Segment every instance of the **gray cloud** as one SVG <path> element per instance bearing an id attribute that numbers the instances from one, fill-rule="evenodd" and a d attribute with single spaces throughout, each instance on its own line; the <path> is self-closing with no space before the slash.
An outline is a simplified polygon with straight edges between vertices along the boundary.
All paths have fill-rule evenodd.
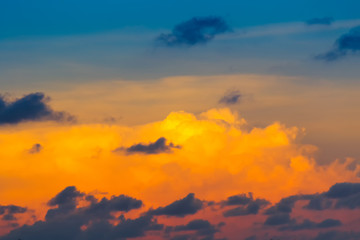
<path id="1" fill-rule="evenodd" d="M 337 227 L 342 225 L 342 222 L 338 220 L 334 219 L 326 219 L 323 221 L 319 223 L 314 222 L 308 219 L 305 219 L 302 223 L 298 223 L 294 222 L 291 224 L 290 225 L 279 228 L 280 231 L 294 231 L 305 230 L 322 229 L 326 228 Z"/>
<path id="2" fill-rule="evenodd" d="M 229 206 L 239 205 L 241 206 L 223 212 L 223 215 L 226 217 L 243 216 L 247 215 L 256 214 L 260 211 L 259 210 L 270 204 L 270 202 L 264 199 L 254 199 L 251 193 L 247 194 L 249 195 L 243 194 L 241 194 L 233 196 L 228 197 L 227 201 L 222 202 L 222 205 Z"/>
<path id="3" fill-rule="evenodd" d="M 346 56 L 350 54 L 351 53 L 357 53 L 360 49 L 360 26 L 359 26 L 350 30 L 348 33 L 344 34 L 337 39 L 334 45 L 333 49 L 323 54 L 316 56 L 316 60 L 317 59 L 328 61 L 334 61 Z"/>
<path id="4" fill-rule="evenodd" d="M 51 99 L 43 94 L 38 92 L 29 94 L 12 102 L 9 102 L 4 99 L 4 97 L 0 96 L 0 124 L 16 124 L 21 122 L 30 121 L 40 121 L 44 120 L 61 121 L 73 121 L 76 119 L 74 117 L 64 112 L 59 112 L 52 110 L 48 103 Z"/>
<path id="5" fill-rule="evenodd" d="M 34 144 L 28 152 L 31 154 L 35 154 L 40 152 L 43 148 L 41 144 L 37 143 L 35 144 Z"/>
<path id="6" fill-rule="evenodd" d="M 322 232 L 317 235 L 313 240 L 356 240 L 360 239 L 360 232 L 351 232 L 333 231 L 329 231 L 327 232 Z"/>
<path id="7" fill-rule="evenodd" d="M 150 215 L 146 215 L 133 219 L 126 219 L 122 214 L 118 219 L 118 224 L 114 225 L 107 220 L 116 218 L 111 213 L 120 212 L 127 212 L 133 209 L 139 208 L 143 205 L 141 201 L 124 195 L 114 196 L 109 199 L 103 198 L 100 202 L 93 195 L 87 195 L 77 190 L 73 185 L 66 188 L 49 201 L 48 205 L 56 208 L 48 210 L 44 221 L 38 221 L 31 225 L 25 225 L 14 230 L 8 234 L 0 238 L 2 240 L 18 239 L 35 240 L 43 240 L 47 239 L 58 240 L 96 240 L 101 239 L 116 240 L 143 236 L 146 231 L 162 230 L 163 225 L 159 224 Z M 79 207 L 78 200 L 84 200 L 90 202 L 89 206 Z M 82 226 L 87 226 L 86 230 L 82 230 Z"/>
<path id="8" fill-rule="evenodd" d="M 156 215 L 164 215 L 171 216 L 184 217 L 185 215 L 189 215 L 194 214 L 203 208 L 203 203 L 201 200 L 197 199 L 193 193 L 190 193 L 184 198 L 176 201 L 164 207 L 160 207 L 156 209 L 152 210 L 149 211 L 149 214 Z"/>
<path id="9" fill-rule="evenodd" d="M 22 207 L 14 205 L 0 205 L 0 215 L 2 215 L 2 217 L 1 219 L 5 221 L 11 221 L 16 220 L 15 214 L 20 214 L 24 213 L 28 211 L 27 208 Z"/>
<path id="10" fill-rule="evenodd" d="M 242 94 L 237 90 L 232 90 L 234 91 L 229 91 L 225 93 L 225 94 L 219 101 L 219 103 L 228 105 L 232 105 L 240 102 L 241 98 L 242 98 Z"/>
<path id="11" fill-rule="evenodd" d="M 128 154 L 142 153 L 143 154 L 152 154 L 167 153 L 171 153 L 173 148 L 178 149 L 182 147 L 178 145 L 174 145 L 173 143 L 166 144 L 166 138 L 162 137 L 161 137 L 153 143 L 146 144 L 142 143 L 136 144 L 127 148 L 125 148 L 121 147 L 114 150 L 114 152 L 124 151 Z"/>
<path id="12" fill-rule="evenodd" d="M 294 220 L 290 218 L 290 214 L 288 213 L 276 213 L 278 214 L 271 215 L 267 218 L 264 224 L 267 225 L 274 226 L 286 224 L 290 224 L 290 223 L 294 222 Z"/>
<path id="13" fill-rule="evenodd" d="M 214 16 L 207 17 L 195 17 L 187 21 L 183 22 L 179 24 L 174 27 L 171 33 L 163 34 L 159 35 L 155 40 L 162 45 L 169 47 L 179 47 L 184 46 L 189 47 L 197 45 L 204 44 L 210 41 L 217 35 L 227 32 L 231 31 L 230 28 L 223 18 Z"/>
<path id="14" fill-rule="evenodd" d="M 166 231 L 168 234 L 171 232 L 175 233 L 180 232 L 187 232 L 191 231 L 195 232 L 194 234 L 182 235 L 178 235 L 171 238 L 173 239 L 177 239 L 177 238 L 181 239 L 185 237 L 185 239 L 195 239 L 198 237 L 206 237 L 206 239 L 214 239 L 214 233 L 219 232 L 219 228 L 223 225 L 218 224 L 217 226 L 210 223 L 209 221 L 201 219 L 196 219 L 191 221 L 185 225 L 179 225 L 171 227 L 167 227 Z"/>

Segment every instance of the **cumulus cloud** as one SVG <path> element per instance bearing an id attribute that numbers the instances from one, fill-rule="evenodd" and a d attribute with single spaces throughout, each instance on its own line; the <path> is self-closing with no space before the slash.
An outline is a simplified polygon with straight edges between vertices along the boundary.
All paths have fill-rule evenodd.
<path id="1" fill-rule="evenodd" d="M 197 45 L 204 44 L 210 41 L 217 35 L 230 31 L 230 28 L 223 18 L 214 16 L 207 17 L 195 17 L 187 21 L 183 22 L 179 24 L 174 27 L 171 33 L 164 33 L 159 35 L 155 40 L 162 45 L 169 47 L 179 47 L 184 46 L 189 47 Z"/>
<path id="2" fill-rule="evenodd" d="M 170 216 L 183 217 L 186 215 L 190 215 L 194 214 L 204 207 L 204 205 L 202 201 L 196 198 L 195 199 L 195 194 L 191 193 L 184 198 L 176 201 L 164 207 L 160 207 L 156 209 L 152 210 L 149 211 L 149 214 L 154 215 L 163 215 Z"/>
<path id="3" fill-rule="evenodd" d="M 174 145 L 173 143 L 166 144 L 166 138 L 162 137 L 161 137 L 153 143 L 146 144 L 142 143 L 136 144 L 127 148 L 125 148 L 121 147 L 114 150 L 116 152 L 120 151 L 124 151 L 128 154 L 142 153 L 143 154 L 152 154 L 167 153 L 171 153 L 173 148 L 179 149 L 182 147 L 178 145 Z"/>
<path id="4" fill-rule="evenodd" d="M 242 95 L 238 90 L 232 90 L 234 91 L 229 91 L 225 93 L 225 94 L 219 101 L 219 103 L 227 105 L 232 105 L 240 102 L 241 101 Z"/>
<path id="5" fill-rule="evenodd" d="M 354 28 L 352 28 L 348 33 L 344 34 L 337 39 L 334 45 L 333 49 L 323 54 L 316 56 L 316 60 L 317 59 L 328 61 L 334 61 L 346 56 L 352 53 L 357 53 L 360 49 L 360 26 Z"/>
<path id="6" fill-rule="evenodd" d="M 324 17 L 322 18 L 314 18 L 310 19 L 305 22 L 308 25 L 331 25 L 333 23 L 334 19 L 331 17 Z"/>
<path id="7" fill-rule="evenodd" d="M 116 219 L 112 213 L 121 212 L 127 212 L 133 209 L 139 209 L 142 205 L 142 201 L 124 195 L 114 196 L 110 199 L 103 198 L 100 202 L 95 197 L 78 191 L 75 186 L 69 186 L 59 193 L 48 202 L 48 206 L 56 206 L 56 208 L 48 210 L 44 221 L 38 221 L 31 225 L 24 225 L 12 231 L 8 234 L 0 238 L 1 240 L 14 239 L 22 239 L 35 240 L 50 239 L 59 240 L 63 239 L 74 240 L 89 240 L 108 239 L 110 240 L 123 239 L 143 236 L 146 231 L 163 229 L 163 226 L 159 224 L 149 215 L 140 217 L 133 219 L 127 219 L 122 215 Z M 90 204 L 80 206 L 79 201 L 90 201 Z M 117 221 L 115 225 L 109 222 L 110 219 Z M 84 225 L 87 228 L 83 229 Z"/>
<path id="8" fill-rule="evenodd" d="M 11 102 L 7 101 L 4 97 L 0 96 L 0 124 L 16 124 L 21 122 L 30 121 L 40 121 L 44 120 L 61 121 L 74 121 L 74 117 L 64 112 L 59 112 L 52 110 L 48 103 L 50 100 L 50 98 L 45 96 L 43 93 L 38 92 L 26 95 Z"/>

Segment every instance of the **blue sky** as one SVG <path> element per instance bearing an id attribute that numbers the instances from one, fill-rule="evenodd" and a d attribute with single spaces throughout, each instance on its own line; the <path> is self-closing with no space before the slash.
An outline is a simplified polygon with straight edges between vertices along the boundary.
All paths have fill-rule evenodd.
<path id="1" fill-rule="evenodd" d="M 348 23 L 358 19 L 357 10 L 360 6 L 358 1 L 318 1 L 235 1 L 231 0 L 221 1 L 177 1 L 173 0 L 163 1 L 124 1 L 109 0 L 105 1 L 45 1 L 5 0 L 0 2 L 0 70 L 0 80 L 7 85 L 13 83 L 55 81 L 86 81 L 99 78 L 106 79 L 120 78 L 135 79 L 156 78 L 177 75 L 197 75 L 235 73 L 239 72 L 246 73 L 298 75 L 324 75 L 328 77 L 334 76 L 341 69 L 344 77 L 352 78 L 358 74 L 356 60 L 345 64 L 337 63 L 334 72 L 323 71 L 329 66 L 313 61 L 313 57 L 331 49 L 336 39 L 360 22 Z M 205 45 L 197 46 L 190 49 L 181 49 L 155 48 L 154 40 L 160 33 L 170 32 L 173 27 L 194 17 L 220 16 L 233 31 Z M 318 28 L 301 26 L 308 19 L 329 17 L 334 19 L 332 26 L 325 26 Z"/>
<path id="2" fill-rule="evenodd" d="M 81 0 L 73 1 L 68 0 L 58 1 L 39 0 L 35 1 L 17 0 L 2 0 L 0 9 L 1 39 L 12 38 L 24 38 L 32 36 L 67 35 L 101 32 L 121 29 L 127 27 L 134 27 L 139 26 L 151 29 L 171 28 L 173 24 L 195 16 L 219 15 L 224 17 L 233 27 L 241 27 L 284 22 L 304 21 L 310 18 L 328 16 L 338 19 L 350 19 L 359 17 L 357 10 L 360 6 L 359 2 L 354 0 L 338 1 L 333 0 L 327 1 L 323 0 L 313 1 L 308 0 L 300 1 L 287 1 L 283 0 L 269 1 L 237 1 L 233 0 L 217 1 L 195 1 L 185 0 L 180 2 L 175 0 L 160 1 L 122 0 L 90 1 Z"/>

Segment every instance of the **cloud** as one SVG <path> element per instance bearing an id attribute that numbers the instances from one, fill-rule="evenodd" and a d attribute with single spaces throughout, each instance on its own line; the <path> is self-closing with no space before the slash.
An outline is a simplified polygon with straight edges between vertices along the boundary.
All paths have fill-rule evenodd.
<path id="1" fill-rule="evenodd" d="M 278 203 L 266 210 L 265 214 L 270 215 L 286 213 L 291 213 L 294 206 L 297 201 L 303 198 L 303 196 L 301 195 L 295 195 L 293 196 L 286 197 L 282 199 L 278 202 Z"/>
<path id="2" fill-rule="evenodd" d="M 244 194 L 237 195 L 229 197 L 228 198 L 226 202 L 225 200 L 222 204 L 227 205 L 225 206 L 242 205 L 240 206 L 223 212 L 223 216 L 226 217 L 243 216 L 247 215 L 256 214 L 260 211 L 259 210 L 270 204 L 270 202 L 264 199 L 253 199 L 253 197 L 251 193 L 247 196 Z"/>
<path id="3" fill-rule="evenodd" d="M 360 49 L 360 26 L 351 29 L 348 33 L 344 34 L 337 39 L 332 50 L 331 50 L 326 53 L 316 56 L 316 60 L 317 59 L 328 61 L 334 61 L 346 56 L 350 54 L 351 53 L 357 53 Z"/>
<path id="4" fill-rule="evenodd" d="M 230 28 L 223 18 L 214 16 L 207 17 L 195 17 L 187 21 L 183 22 L 179 24 L 174 27 L 171 33 L 164 33 L 159 35 L 155 40 L 162 45 L 169 47 L 178 47 L 185 46 L 190 47 L 192 46 L 204 44 L 210 41 L 217 35 L 230 31 Z"/>
<path id="5" fill-rule="evenodd" d="M 142 201 L 128 196 L 122 195 L 118 195 L 120 196 L 113 196 L 109 199 L 105 198 L 102 198 L 100 202 L 96 202 L 92 201 L 92 203 L 86 210 L 86 214 L 98 216 L 103 215 L 103 218 L 111 218 L 110 213 L 113 212 L 119 212 L 117 211 L 127 212 L 142 207 L 143 205 Z"/>
<path id="6" fill-rule="evenodd" d="M 305 22 L 308 25 L 331 25 L 333 23 L 334 19 L 331 17 L 324 17 L 322 18 L 314 18 L 310 19 Z"/>
<path id="7" fill-rule="evenodd" d="M 342 225 L 342 222 L 338 220 L 334 219 L 326 219 L 319 223 L 314 222 L 308 219 L 305 219 L 302 223 L 298 223 L 294 222 L 287 226 L 285 226 L 278 229 L 281 231 L 295 231 L 306 230 L 321 229 L 328 228 L 337 227 Z"/>
<path id="8" fill-rule="evenodd" d="M 321 232 L 312 240 L 355 240 L 360 239 L 360 233 L 351 231 L 352 232 L 334 231 L 329 231 L 327 232 Z"/>
<path id="9" fill-rule="evenodd" d="M 238 91 L 236 90 L 232 90 L 234 91 L 229 91 L 225 93 L 225 95 L 219 100 L 219 104 L 220 103 L 227 105 L 232 105 L 240 102 L 241 98 L 242 98 L 242 94 Z"/>
<path id="10" fill-rule="evenodd" d="M 37 143 L 33 145 L 31 149 L 30 148 L 28 152 L 31 154 L 35 154 L 40 152 L 43 148 L 41 144 Z"/>
<path id="11" fill-rule="evenodd" d="M 167 146 L 166 142 L 167 140 L 163 137 L 161 137 L 153 143 L 145 144 L 142 143 L 136 144 L 128 148 L 125 148 L 121 147 L 114 150 L 114 152 L 121 151 L 125 150 L 127 154 L 133 154 L 137 153 L 148 154 L 170 153 L 171 153 L 174 148 L 180 149 L 182 147 L 181 146 L 170 143 Z"/>
<path id="12" fill-rule="evenodd" d="M 333 198 L 344 198 L 360 193 L 360 183 L 351 183 L 345 182 L 343 183 L 337 183 L 330 187 L 330 189 L 325 194 L 326 197 Z"/>
<path id="13" fill-rule="evenodd" d="M 200 219 L 196 219 L 189 222 L 185 225 L 180 225 L 167 227 L 166 231 L 169 233 L 172 232 L 176 233 L 177 232 L 182 232 L 195 231 L 195 233 L 193 236 L 189 234 L 190 235 L 181 235 L 175 236 L 171 239 L 176 239 L 176 237 L 187 237 L 186 239 L 193 239 L 200 236 L 204 237 L 205 236 L 209 239 L 213 239 L 216 232 L 219 232 L 219 225 L 217 226 L 212 224 L 207 220 Z"/>
<path id="14" fill-rule="evenodd" d="M 77 203 L 77 199 L 84 196 L 85 194 L 78 191 L 75 186 L 69 186 L 59 193 L 47 203 L 50 207 L 57 206 L 57 208 L 53 209 L 49 209 L 45 217 L 47 220 L 50 219 L 57 217 L 57 216 L 67 214 L 74 211 L 76 209 Z"/>
<path id="15" fill-rule="evenodd" d="M 150 210 L 149 213 L 153 215 L 164 215 L 169 216 L 184 217 L 185 215 L 189 215 L 197 213 L 199 210 L 203 208 L 203 203 L 201 200 L 197 199 L 193 193 L 190 193 L 184 198 L 176 201 L 164 207 L 160 207 L 154 210 Z"/>
<path id="16" fill-rule="evenodd" d="M 47 239 L 60 240 L 66 239 L 71 240 L 93 240 L 104 239 L 113 240 L 144 236 L 146 231 L 162 230 L 163 225 L 157 223 L 151 215 L 146 215 L 133 219 L 127 219 L 122 215 L 117 218 L 111 213 L 122 212 L 126 212 L 142 207 L 142 201 L 124 195 L 114 196 L 109 199 L 104 198 L 99 202 L 93 195 L 87 195 L 79 191 L 73 186 L 69 186 L 59 193 L 48 202 L 48 206 L 57 206 L 57 208 L 48 210 L 44 221 L 38 221 L 31 225 L 24 225 L 12 231 L 8 234 L 0 238 L 1 240 L 16 239 L 39 240 Z M 109 222 L 110 219 L 116 222 L 116 225 Z M 79 204 L 80 200 L 84 203 Z M 13 212 L 16 210 L 8 210 Z"/>
<path id="17" fill-rule="evenodd" d="M 50 98 L 45 96 L 43 93 L 38 92 L 36 93 L 32 93 L 24 96 L 11 102 L 6 101 L 3 96 L 0 96 L 0 124 L 16 124 L 21 122 L 30 121 L 41 121 L 45 120 L 60 121 L 74 121 L 74 117 L 64 112 L 59 112 L 52 110 L 50 106 L 47 104 L 50 100 Z"/>
<path id="18" fill-rule="evenodd" d="M 21 214 L 26 212 L 29 210 L 26 208 L 14 205 L 0 205 L 0 215 L 2 215 L 2 217 L 1 219 L 5 221 L 11 221 L 16 220 L 15 214 Z"/>
<path id="19" fill-rule="evenodd" d="M 290 218 L 290 214 L 286 213 L 277 213 L 279 214 L 270 215 L 266 220 L 264 224 L 267 225 L 274 226 L 286 224 L 292 223 L 294 220 Z"/>

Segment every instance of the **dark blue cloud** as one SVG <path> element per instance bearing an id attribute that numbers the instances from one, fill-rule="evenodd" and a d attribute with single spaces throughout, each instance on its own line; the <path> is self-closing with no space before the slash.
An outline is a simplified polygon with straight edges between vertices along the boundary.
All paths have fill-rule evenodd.
<path id="1" fill-rule="evenodd" d="M 156 215 L 164 215 L 169 216 L 184 217 L 185 215 L 189 215 L 194 214 L 203 208 L 203 203 L 201 200 L 197 199 L 193 193 L 190 193 L 184 198 L 176 201 L 164 207 L 160 207 L 156 209 L 152 210 L 149 211 L 149 214 Z"/>
<path id="2" fill-rule="evenodd" d="M 28 152 L 31 154 L 35 154 L 40 152 L 43 148 L 41 144 L 37 143 L 35 144 L 34 144 Z"/>
<path id="3" fill-rule="evenodd" d="M 359 26 L 352 29 L 347 33 L 341 36 L 336 41 L 333 49 L 326 53 L 316 56 L 316 60 L 317 59 L 328 61 L 332 61 L 337 60 L 350 54 L 351 53 L 357 53 L 360 49 L 360 26 Z"/>
<path id="4" fill-rule="evenodd" d="M 240 102 L 242 95 L 239 91 L 235 90 L 234 91 L 230 91 L 226 92 L 224 96 L 219 100 L 219 104 L 220 103 L 228 105 L 232 105 Z"/>
<path id="5" fill-rule="evenodd" d="M 210 41 L 217 35 L 227 32 L 232 31 L 228 25 L 223 18 L 214 16 L 210 16 L 208 17 L 195 17 L 187 21 L 183 22 L 179 24 L 174 27 L 171 33 L 166 34 L 162 34 L 157 37 L 156 41 L 162 45 L 169 47 L 178 47 L 185 46 L 189 47 L 197 45 L 204 44 Z"/>
<path id="6" fill-rule="evenodd" d="M 14 205 L 0 205 L 0 215 L 2 215 L 2 217 L 1 219 L 5 221 L 11 221 L 16 220 L 15 214 L 21 214 L 27 212 L 27 208 L 22 207 Z"/>
<path id="7" fill-rule="evenodd" d="M 123 151 L 124 151 L 128 154 L 133 154 L 137 153 L 146 154 L 152 154 L 167 153 L 171 153 L 172 149 L 176 148 L 178 149 L 182 147 L 178 145 L 174 145 L 173 143 L 166 144 L 167 140 L 163 137 L 161 137 L 153 143 L 146 144 L 142 143 L 136 144 L 130 147 L 126 148 L 121 147 L 114 150 L 114 152 Z"/>
<path id="8" fill-rule="evenodd" d="M 52 110 L 48 104 L 50 98 L 45 96 L 43 93 L 37 93 L 29 94 L 12 102 L 6 101 L 3 96 L 0 96 L 0 124 L 16 124 L 21 122 L 30 121 L 40 121 L 44 120 L 61 121 L 73 121 L 76 119 L 74 117 L 64 112 L 59 112 Z"/>
<path id="9" fill-rule="evenodd" d="M 350 231 L 352 232 L 333 231 L 330 231 L 326 232 L 321 232 L 312 240 L 356 240 L 360 239 L 360 232 L 356 232 Z"/>
<path id="10" fill-rule="evenodd" d="M 214 233 L 219 232 L 219 228 L 223 225 L 217 225 L 217 226 L 210 223 L 209 221 L 201 219 L 196 219 L 191 221 L 185 225 L 180 225 L 168 227 L 166 229 L 167 234 L 171 233 L 171 232 L 175 233 L 180 232 L 187 232 L 191 231 L 195 232 L 194 234 L 182 235 L 178 235 L 173 237 L 172 239 L 181 238 L 179 239 L 186 237 L 185 239 L 198 239 L 198 237 L 206 237 L 206 239 L 214 239 Z"/>
<path id="11" fill-rule="evenodd" d="M 278 229 L 281 231 L 293 231 L 306 230 L 321 229 L 328 228 L 337 227 L 342 225 L 342 222 L 338 220 L 334 219 L 326 219 L 323 221 L 319 223 L 317 223 L 307 219 L 306 218 L 303 222 L 299 223 L 294 222 L 287 226 L 285 226 Z"/>
<path id="12" fill-rule="evenodd" d="M 222 202 L 222 205 L 226 206 L 230 206 L 239 205 L 241 206 L 223 212 L 223 215 L 226 217 L 243 216 L 247 215 L 256 214 L 260 211 L 259 210 L 270 204 L 270 202 L 264 199 L 254 199 L 251 193 L 247 194 L 249 195 L 243 194 L 241 194 L 228 197 L 227 201 Z"/>
<path id="13" fill-rule="evenodd" d="M 329 190 L 324 195 L 329 198 L 344 198 L 360 193 L 360 183 L 350 183 L 346 182 L 344 183 L 336 183 L 335 185 L 331 186 Z"/>
<path id="14" fill-rule="evenodd" d="M 266 225 L 274 226 L 286 224 L 290 224 L 290 223 L 294 222 L 294 220 L 290 218 L 290 214 L 286 213 L 280 213 L 272 215 L 271 215 L 266 219 L 265 224 Z"/>
<path id="15" fill-rule="evenodd" d="M 87 195 L 77 190 L 73 185 L 66 188 L 49 201 L 47 205 L 57 208 L 49 209 L 45 217 L 45 221 L 38 221 L 31 225 L 24 225 L 12 231 L 8 234 L 0 238 L 2 240 L 18 239 L 35 240 L 43 240 L 47 239 L 58 240 L 97 240 L 101 239 L 116 240 L 144 236 L 146 231 L 154 231 L 163 229 L 163 225 L 157 223 L 151 215 L 146 215 L 133 219 L 127 219 L 122 215 L 117 219 L 118 223 L 114 225 L 108 221 L 116 218 L 112 213 L 121 212 L 127 212 L 133 209 L 139 208 L 143 205 L 141 201 L 124 195 L 114 196 L 109 199 L 103 198 L 100 202 L 93 195 Z M 91 202 L 86 206 L 80 208 L 78 202 L 81 200 Z M 20 212 L 15 208 L 8 208 L 11 210 L 5 210 L 2 212 Z M 84 231 L 81 226 L 88 226 Z"/>
<path id="16" fill-rule="evenodd" d="M 331 25 L 333 23 L 334 19 L 331 17 L 324 17 L 322 18 L 314 18 L 310 19 L 305 22 L 308 25 Z"/>

